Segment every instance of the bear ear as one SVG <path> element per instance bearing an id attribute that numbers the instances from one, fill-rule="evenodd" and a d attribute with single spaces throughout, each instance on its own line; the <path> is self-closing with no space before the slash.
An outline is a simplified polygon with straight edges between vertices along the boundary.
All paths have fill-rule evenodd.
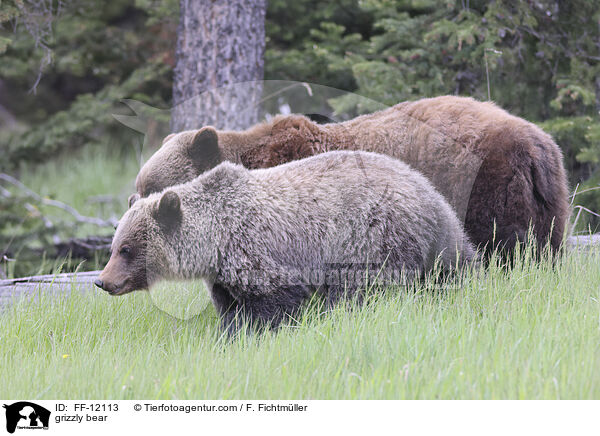
<path id="1" fill-rule="evenodd" d="M 204 127 L 195 133 L 188 150 L 188 154 L 197 168 L 205 169 L 214 167 L 214 166 L 222 161 L 219 147 L 217 131 L 212 127 Z"/>
<path id="2" fill-rule="evenodd" d="M 163 145 L 171 139 L 176 135 L 176 133 L 172 133 L 168 135 L 163 139 L 161 146 L 162 145 Z"/>
<path id="3" fill-rule="evenodd" d="M 313 122 L 321 125 L 324 124 L 328 124 L 335 123 L 337 122 L 333 119 L 325 115 L 318 113 L 307 113 L 303 115 L 308 118 Z"/>
<path id="4" fill-rule="evenodd" d="M 181 223 L 182 217 L 181 205 L 179 196 L 174 191 L 167 191 L 162 196 L 160 200 L 155 214 L 155 218 L 163 228 L 170 229 L 176 228 Z"/>
<path id="5" fill-rule="evenodd" d="M 134 193 L 130 195 L 128 199 L 128 207 L 131 208 L 136 201 L 140 199 L 140 197 L 139 193 Z"/>

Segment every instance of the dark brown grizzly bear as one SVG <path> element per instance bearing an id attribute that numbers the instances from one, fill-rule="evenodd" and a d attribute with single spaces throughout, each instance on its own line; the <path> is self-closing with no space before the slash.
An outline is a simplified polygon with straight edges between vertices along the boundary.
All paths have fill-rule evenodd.
<path id="1" fill-rule="evenodd" d="M 549 237 L 552 248 L 558 250 L 562 242 L 570 212 L 567 181 L 560 149 L 548 134 L 526 120 L 513 116 L 490 102 L 479 102 L 470 98 L 451 96 L 444 96 L 399 104 L 388 109 L 340 123 L 318 124 L 301 115 L 280 116 L 242 132 L 218 131 L 209 126 L 197 131 L 169 135 L 162 146 L 141 169 L 136 181 L 137 194 L 144 196 L 175 184 L 187 181 L 224 160 L 240 163 L 249 168 L 265 168 L 332 150 L 362 150 L 382 153 L 402 160 L 425 175 L 453 206 L 459 219 L 464 221 L 466 231 L 473 242 L 489 251 L 496 246 L 511 250 L 517 241 L 525 241 L 530 224 L 540 248 L 545 245 Z M 196 135 L 193 144 L 186 138 Z"/>

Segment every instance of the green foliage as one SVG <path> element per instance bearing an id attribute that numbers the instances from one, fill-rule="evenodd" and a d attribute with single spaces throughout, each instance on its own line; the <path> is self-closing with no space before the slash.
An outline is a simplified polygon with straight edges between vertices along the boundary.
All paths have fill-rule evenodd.
<path id="1" fill-rule="evenodd" d="M 268 2 L 266 27 L 265 78 L 270 79 L 304 81 L 350 90 L 356 87 L 350 68 L 339 62 L 339 58 L 362 42 L 363 35 L 371 33 L 372 21 L 372 14 L 359 8 L 356 0 L 342 0 L 334 2 L 324 2 L 316 0 L 307 0 L 292 2 L 284 0 L 273 0 Z"/>
<path id="2" fill-rule="evenodd" d="M 600 126 L 594 116 L 579 116 L 577 117 L 557 117 L 540 123 L 540 127 L 553 136 L 557 143 L 561 145 L 564 155 L 565 164 L 569 171 L 573 185 L 571 189 L 576 190 L 573 200 L 573 206 L 583 206 L 592 211 L 596 212 L 600 211 L 600 169 Z M 577 222 L 577 231 L 598 231 L 600 220 L 595 216 L 585 211 Z"/>
<path id="3" fill-rule="evenodd" d="M 9 140 L 8 150 L 9 162 L 22 162 L 27 161 L 40 162 L 63 151 L 78 148 L 84 145 L 105 145 L 107 141 L 116 138 L 124 140 L 126 144 L 131 144 L 133 139 L 131 131 L 127 130 L 115 121 L 111 114 L 117 112 L 117 105 L 124 95 L 146 100 L 151 97 L 143 91 L 146 89 L 150 90 L 153 84 L 163 79 L 169 71 L 169 67 L 165 66 L 162 62 L 155 61 L 137 69 L 122 83 L 115 85 L 109 84 L 94 94 L 88 93 L 78 95 L 68 109 L 57 112 L 38 124 L 35 129 L 24 132 L 17 132 L 12 135 Z"/>
<path id="4" fill-rule="evenodd" d="M 84 145 L 104 145 L 108 143 L 132 143 L 131 132 L 115 121 L 111 116 L 122 98 L 133 98 L 158 107 L 168 106 L 171 92 L 171 76 L 177 18 L 177 1 L 138 0 L 135 4 L 124 0 L 108 2 L 100 8 L 96 0 L 78 0 L 64 5 L 61 9 L 53 9 L 52 32 L 45 44 L 51 48 L 53 62 L 43 70 L 40 82 L 33 89 L 40 66 L 41 49 L 31 32 L 20 23 L 28 12 L 28 1 L 18 7 L 2 4 L 0 46 L 5 39 L 11 40 L 2 57 L 0 104 L 8 109 L 20 123 L 10 129 L 2 129 L 0 138 L 5 144 L 0 169 L 15 170 L 25 161 L 42 161 L 64 151 L 69 151 Z"/>
<path id="5" fill-rule="evenodd" d="M 591 116 L 581 116 L 577 117 L 559 117 L 548 120 L 539 124 L 541 128 L 553 136 L 556 141 L 562 145 L 567 166 L 571 168 L 573 175 L 580 179 L 585 179 L 589 176 L 595 165 L 599 163 L 600 155 L 592 151 L 600 146 L 600 130 L 597 121 Z"/>
<path id="6" fill-rule="evenodd" d="M 266 21 L 267 43 L 264 78 L 307 81 L 356 92 L 383 104 L 392 105 L 400 101 L 444 94 L 461 94 L 487 99 L 487 66 L 491 98 L 513 113 L 535 121 L 583 115 L 597 117 L 600 88 L 595 79 L 600 75 L 597 50 L 600 0 L 565 2 L 546 0 L 537 2 L 422 0 L 346 0 L 324 3 L 313 0 L 293 1 L 276 0 L 269 2 Z M 16 128 L 13 136 L 0 132 L 10 151 L 0 164 L 4 168 L 17 167 L 22 160 L 44 159 L 62 149 L 98 142 L 98 137 L 110 136 L 113 140 L 127 133 L 109 116 L 121 98 L 135 98 L 158 107 L 170 107 L 177 9 L 177 0 L 118 0 L 98 8 L 96 0 L 77 0 L 57 11 L 50 40 L 53 62 L 46 68 L 34 95 L 28 92 L 35 80 L 40 63 L 41 49 L 23 26 L 12 29 L 27 2 L 3 1 L 0 7 L 0 49 L 5 50 L 2 60 L 2 81 L 4 85 L 0 100 L 19 121 L 21 129 Z M 347 111 L 355 102 L 351 96 L 331 103 L 338 112 Z M 582 159 L 593 159 L 588 152 Z"/>

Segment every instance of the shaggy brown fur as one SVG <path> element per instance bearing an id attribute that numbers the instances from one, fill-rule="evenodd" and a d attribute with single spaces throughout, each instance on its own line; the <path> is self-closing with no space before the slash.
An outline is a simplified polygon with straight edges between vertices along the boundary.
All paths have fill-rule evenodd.
<path id="1" fill-rule="evenodd" d="M 116 296 L 147 287 L 162 278 L 203 278 L 209 285 L 214 304 L 228 327 L 238 314 L 254 323 L 277 325 L 288 315 L 292 315 L 316 291 L 330 306 L 347 297 L 361 297 L 365 287 L 376 280 L 385 285 L 403 279 L 410 280 L 432 270 L 436 264 L 449 272 L 458 266 L 477 261 L 474 250 L 449 204 L 421 174 L 398 160 L 376 153 L 336 151 L 266 169 L 252 170 L 226 162 L 187 183 L 171 187 L 164 191 L 135 202 L 120 221 L 112 245 L 112 256 L 95 284 Z"/>
<path id="2" fill-rule="evenodd" d="M 144 196 L 168 186 L 186 181 L 213 166 L 215 161 L 226 160 L 241 163 L 248 168 L 265 168 L 332 150 L 362 150 L 383 153 L 400 159 L 422 172 L 445 197 L 455 210 L 459 219 L 464 220 L 466 231 L 474 243 L 490 250 L 496 246 L 512 249 L 517 240 L 525 241 L 530 223 L 539 246 L 544 246 L 551 234 L 551 245 L 556 251 L 561 245 L 569 213 L 567 182 L 561 152 L 550 136 L 533 124 L 511 115 L 489 102 L 480 102 L 464 97 L 445 96 L 399 104 L 386 110 L 358 117 L 347 122 L 319 125 L 300 115 L 278 116 L 269 122 L 259 124 L 244 132 L 220 132 L 208 127 L 201 130 L 210 141 L 197 141 L 191 148 L 188 136 L 199 132 L 185 132 L 171 137 L 141 170 L 136 183 L 139 195 Z"/>

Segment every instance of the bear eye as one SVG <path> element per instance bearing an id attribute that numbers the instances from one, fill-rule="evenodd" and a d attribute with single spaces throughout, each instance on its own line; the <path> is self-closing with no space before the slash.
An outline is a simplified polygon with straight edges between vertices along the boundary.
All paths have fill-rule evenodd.
<path id="1" fill-rule="evenodd" d="M 131 252 L 131 248 L 127 246 L 123 246 L 119 251 L 119 254 L 124 256 L 128 256 Z"/>

